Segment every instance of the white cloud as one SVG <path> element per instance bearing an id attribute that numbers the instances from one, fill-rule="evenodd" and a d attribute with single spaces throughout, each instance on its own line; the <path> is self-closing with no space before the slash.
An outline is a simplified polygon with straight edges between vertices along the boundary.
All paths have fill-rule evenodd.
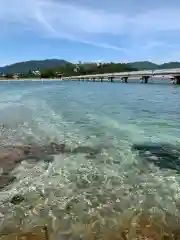
<path id="1" fill-rule="evenodd" d="M 100 34 L 116 34 L 118 33 L 117 29 L 120 29 L 118 21 L 123 22 L 123 19 L 119 19 L 119 15 L 110 14 L 103 11 L 98 10 L 90 9 L 86 7 L 78 6 L 61 2 L 55 2 L 51 0 L 1 0 L 0 5 L 0 18 L 1 36 L 5 32 L 10 34 L 14 29 L 12 29 L 12 22 L 16 30 L 24 28 L 31 30 L 37 30 L 37 33 L 44 34 L 44 36 L 53 37 L 63 38 L 68 39 L 74 41 L 78 41 L 93 45 L 99 47 L 108 48 L 116 50 L 123 50 L 123 48 L 113 45 L 104 41 L 97 41 L 93 38 Z"/>
<path id="2" fill-rule="evenodd" d="M 47 37 L 63 38 L 73 41 L 77 41 L 93 45 L 99 47 L 112 49 L 114 50 L 130 52 L 134 49 L 141 49 L 145 51 L 151 50 L 165 44 L 166 40 L 159 39 L 159 34 L 166 32 L 170 36 L 171 32 L 180 32 L 180 26 L 178 23 L 178 17 L 180 14 L 180 5 L 168 7 L 164 5 L 159 8 L 154 7 L 150 9 L 144 4 L 137 0 L 136 3 L 136 8 L 133 8 L 133 3 L 129 0 L 127 5 L 123 8 L 122 4 L 118 4 L 119 0 L 111 0 L 110 2 L 112 6 L 117 6 L 117 9 L 108 8 L 106 4 L 102 4 L 101 8 L 93 6 L 93 1 L 87 5 L 85 5 L 85 1 L 78 4 L 67 2 L 51 0 L 0 0 L 0 36 L 16 31 L 24 29 L 34 31 L 42 36 Z M 112 37 L 116 39 L 118 43 L 114 44 L 112 40 Z M 137 12 L 138 7 L 142 10 Z M 144 38 L 145 43 L 141 44 Z"/>
<path id="3" fill-rule="evenodd" d="M 80 6 L 54 2 L 50 1 L 39 1 L 38 7 L 39 11 L 39 15 L 37 17 L 38 23 L 41 23 L 45 30 L 48 30 L 53 37 L 56 37 L 68 39 L 72 41 L 79 41 L 99 47 L 106 48 L 123 51 L 126 49 L 109 43 L 101 39 L 100 41 L 96 40 L 96 37 L 102 34 L 108 34 L 115 35 L 119 34 L 120 29 L 123 29 L 124 18 L 122 14 L 122 16 L 106 12 L 106 11 L 90 9 L 90 8 Z"/>

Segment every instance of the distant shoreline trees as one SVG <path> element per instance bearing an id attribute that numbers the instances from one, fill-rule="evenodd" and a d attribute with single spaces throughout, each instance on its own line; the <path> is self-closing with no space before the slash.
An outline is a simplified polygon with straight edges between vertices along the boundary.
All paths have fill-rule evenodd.
<path id="1" fill-rule="evenodd" d="M 131 67 L 130 64 L 118 63 L 111 63 L 97 64 L 93 63 L 87 64 L 79 64 L 78 66 L 74 64 L 69 63 L 65 64 L 65 65 L 54 68 L 47 68 L 40 71 L 40 74 L 36 74 L 31 70 L 25 73 L 18 74 L 19 79 L 20 78 L 60 78 L 63 76 L 67 77 L 70 76 L 86 75 L 97 74 L 109 73 L 122 72 L 134 71 L 138 70 L 138 69 Z M 13 78 L 13 73 L 9 73 L 4 77 L 9 78 Z"/>

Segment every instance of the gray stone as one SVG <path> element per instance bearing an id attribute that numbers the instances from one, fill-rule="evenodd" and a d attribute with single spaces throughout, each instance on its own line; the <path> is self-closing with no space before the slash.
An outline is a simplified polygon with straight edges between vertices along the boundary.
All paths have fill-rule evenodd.
<path id="1" fill-rule="evenodd" d="M 15 205 L 17 205 L 24 201 L 26 199 L 21 195 L 16 195 L 12 197 L 10 202 Z"/>

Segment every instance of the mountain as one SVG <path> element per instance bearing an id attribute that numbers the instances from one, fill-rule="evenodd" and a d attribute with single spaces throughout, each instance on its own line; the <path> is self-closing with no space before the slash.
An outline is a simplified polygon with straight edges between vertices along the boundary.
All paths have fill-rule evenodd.
<path id="1" fill-rule="evenodd" d="M 160 65 L 160 68 L 163 69 L 176 68 L 180 68 L 180 62 L 168 62 L 170 63 L 165 63 Z"/>
<path id="2" fill-rule="evenodd" d="M 2 67 L 0 67 L 0 73 L 6 73 L 4 74 L 11 73 L 25 73 L 30 71 L 28 70 L 39 70 L 56 68 L 61 67 L 67 64 L 71 64 L 71 63 L 64 60 L 58 59 L 48 59 L 44 60 L 33 60 L 29 61 L 21 62 L 16 63 Z M 140 61 L 136 62 L 132 62 L 128 64 L 131 68 L 139 70 L 150 70 L 163 69 L 176 68 L 180 68 L 180 62 L 173 62 L 165 63 L 160 65 L 147 61 Z"/>
<path id="3" fill-rule="evenodd" d="M 24 73 L 29 71 L 30 70 L 40 70 L 48 68 L 55 68 L 61 66 L 62 66 L 68 63 L 68 62 L 64 60 L 52 59 L 49 59 L 45 60 L 33 60 L 24 62 L 20 62 L 9 65 L 2 67 L 0 67 L 0 73 Z"/>
<path id="4" fill-rule="evenodd" d="M 131 66 L 132 67 L 139 70 L 154 70 L 159 68 L 160 67 L 156 64 L 148 61 L 140 61 L 138 62 L 133 62 L 129 63 Z"/>
<path id="5" fill-rule="evenodd" d="M 172 62 L 161 64 L 160 65 L 147 61 L 141 61 L 137 62 L 133 62 L 128 64 L 132 65 L 130 66 L 139 70 L 149 70 L 164 69 L 179 68 L 180 68 L 180 62 Z"/>

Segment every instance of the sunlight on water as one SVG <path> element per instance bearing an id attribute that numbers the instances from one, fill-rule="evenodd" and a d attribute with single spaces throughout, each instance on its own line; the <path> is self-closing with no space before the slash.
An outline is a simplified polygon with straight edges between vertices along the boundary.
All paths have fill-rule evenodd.
<path id="1" fill-rule="evenodd" d="M 90 156 L 86 153 L 54 154 L 54 161 L 47 161 L 45 155 L 41 156 L 41 160 L 31 159 L 26 159 L 13 169 L 11 174 L 16 177 L 15 181 L 1 190 L 0 195 L 0 229 L 20 227 L 25 230 L 35 226 L 47 224 L 50 230 L 56 237 L 60 234 L 65 238 L 69 239 L 73 236 L 80 239 L 90 232 L 100 229 L 99 236 L 106 233 L 109 229 L 117 230 L 121 228 L 128 228 L 130 222 L 149 221 L 148 216 L 156 217 L 157 225 L 178 227 L 177 221 L 180 217 L 180 177 L 179 172 L 169 168 L 161 168 L 157 165 L 144 161 L 137 151 L 133 151 L 131 146 L 135 143 L 154 142 L 174 144 L 178 149 L 180 132 L 179 124 L 180 112 L 177 102 L 179 101 L 180 89 L 173 90 L 168 86 L 127 85 L 75 83 L 22 83 L 10 84 L 5 88 L 0 85 L 0 107 L 1 111 L 0 122 L 2 126 L 0 140 L 1 146 L 35 143 L 41 145 L 48 145 L 51 141 L 64 143 L 72 149 L 78 146 L 88 146 L 101 149 L 96 155 Z M 23 200 L 18 204 L 12 204 L 12 196 L 23 196 Z"/>

